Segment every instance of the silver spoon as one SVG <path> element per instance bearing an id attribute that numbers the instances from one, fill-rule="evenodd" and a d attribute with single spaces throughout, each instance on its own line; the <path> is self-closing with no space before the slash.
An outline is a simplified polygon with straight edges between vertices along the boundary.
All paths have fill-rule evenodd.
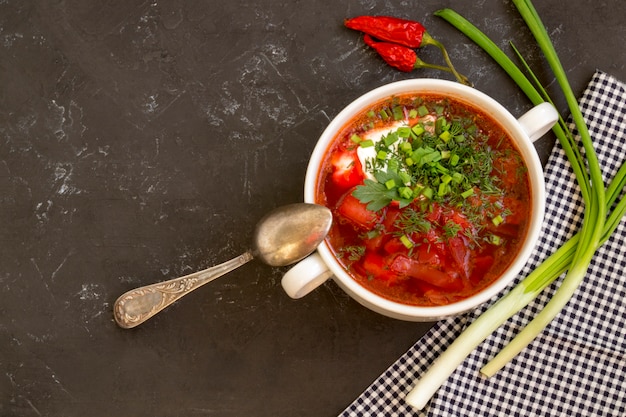
<path id="1" fill-rule="evenodd" d="M 328 233 L 332 222 L 332 214 L 326 207 L 314 204 L 296 203 L 277 208 L 261 219 L 256 227 L 253 239 L 253 249 L 231 260 L 216 266 L 181 277 L 137 288 L 121 295 L 114 304 L 114 318 L 121 328 L 132 328 L 144 322 L 177 300 L 203 285 L 235 269 L 256 257 L 270 266 L 284 266 L 297 262 L 312 253 Z"/>

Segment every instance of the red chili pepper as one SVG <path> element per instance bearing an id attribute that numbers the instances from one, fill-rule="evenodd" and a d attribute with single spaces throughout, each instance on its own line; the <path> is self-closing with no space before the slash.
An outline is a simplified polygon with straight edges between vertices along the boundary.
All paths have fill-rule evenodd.
<path id="1" fill-rule="evenodd" d="M 364 37 L 365 43 L 375 49 L 382 58 L 391 66 L 405 72 L 410 72 L 414 69 L 418 59 L 415 51 L 405 46 L 387 42 L 376 42 L 367 33 Z"/>
<path id="2" fill-rule="evenodd" d="M 420 68 L 428 68 L 455 73 L 448 67 L 426 63 L 419 58 L 414 50 L 401 45 L 388 42 L 376 42 L 370 35 L 364 34 L 364 41 L 367 45 L 375 49 L 382 58 L 391 66 L 405 72 L 410 72 L 415 69 Z M 468 84 L 467 79 L 460 75 L 459 81 Z"/>
<path id="3" fill-rule="evenodd" d="M 422 67 L 433 68 L 451 72 L 459 82 L 468 85 L 472 85 L 466 77 L 456 71 L 443 44 L 433 38 L 419 22 L 387 16 L 360 16 L 344 20 L 344 25 L 349 28 L 360 31 L 366 34 L 366 43 L 376 49 L 383 58 L 392 66 L 406 72 Z M 448 67 L 427 64 L 419 60 L 414 52 L 409 52 L 410 48 L 419 48 L 426 45 L 435 45 L 442 53 Z M 386 42 L 376 43 L 372 37 Z"/>
<path id="4" fill-rule="evenodd" d="M 344 20 L 345 27 L 368 34 L 378 39 L 399 44 L 411 48 L 418 48 L 423 46 L 423 41 L 428 40 L 431 36 L 424 37 L 426 30 L 424 26 L 418 22 L 387 16 L 361 16 Z"/>

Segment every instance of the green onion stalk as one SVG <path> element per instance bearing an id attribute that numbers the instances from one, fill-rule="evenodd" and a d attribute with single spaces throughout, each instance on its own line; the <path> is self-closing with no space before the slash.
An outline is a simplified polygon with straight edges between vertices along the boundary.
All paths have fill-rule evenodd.
<path id="1" fill-rule="evenodd" d="M 590 181 L 586 181 L 582 178 L 577 178 L 580 188 L 591 187 L 589 194 L 584 196 L 585 212 L 580 233 L 580 240 L 566 276 L 552 298 L 535 318 L 480 372 L 489 375 L 495 373 L 534 339 L 566 305 L 582 282 L 602 238 L 607 211 L 605 191 L 602 174 L 588 129 L 566 75 L 545 27 L 530 0 L 512 0 L 537 41 L 554 73 L 568 104 L 572 118 L 580 134 L 587 161 Z M 579 158 L 578 162 L 584 165 L 584 160 Z M 533 286 L 529 286 L 528 291 L 534 291 Z"/>
<path id="2" fill-rule="evenodd" d="M 620 195 L 626 183 L 626 164 L 622 166 L 609 186 L 605 191 L 601 172 L 590 135 L 576 99 L 555 50 L 537 13 L 529 0 L 512 0 L 537 40 L 566 98 L 571 115 L 580 135 L 586 159 L 582 155 L 580 150 L 563 118 L 552 128 L 563 148 L 577 180 L 585 206 L 585 213 L 580 230 L 544 261 L 516 286 L 476 319 L 431 365 L 430 369 L 421 377 L 405 399 L 411 405 L 421 410 L 436 391 L 472 351 L 502 324 L 526 306 L 562 274 L 567 272 L 560 286 L 541 312 L 489 363 L 480 371 L 488 376 L 496 372 L 533 340 L 565 306 L 583 280 L 595 251 L 609 238 L 626 212 L 626 199 L 621 198 L 607 218 L 607 214 Z M 526 76 L 497 45 L 472 24 L 451 9 L 444 9 L 434 13 L 453 25 L 487 52 L 507 73 L 535 105 L 550 99 L 544 89 L 533 84 L 538 83 L 533 73 L 533 81 L 529 80 Z"/>

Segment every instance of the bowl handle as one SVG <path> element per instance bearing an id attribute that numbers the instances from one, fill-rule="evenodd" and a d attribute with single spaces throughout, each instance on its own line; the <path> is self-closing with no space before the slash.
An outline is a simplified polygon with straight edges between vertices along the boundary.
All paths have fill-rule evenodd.
<path id="1" fill-rule="evenodd" d="M 282 278 L 281 283 L 284 290 L 291 298 L 298 299 L 306 295 L 322 284 L 333 275 L 326 264 L 317 252 L 315 252 L 292 267 Z"/>
<path id="2" fill-rule="evenodd" d="M 551 129 L 559 119 L 559 115 L 553 105 L 547 102 L 544 102 L 532 108 L 517 120 L 532 142 L 536 141 Z"/>

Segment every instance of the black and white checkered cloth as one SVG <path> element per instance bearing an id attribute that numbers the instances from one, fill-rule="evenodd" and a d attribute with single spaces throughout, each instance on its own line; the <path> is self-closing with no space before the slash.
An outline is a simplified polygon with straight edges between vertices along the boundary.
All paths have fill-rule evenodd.
<path id="1" fill-rule="evenodd" d="M 479 375 L 479 369 L 519 332 L 521 328 L 537 314 L 550 298 L 562 277 L 487 339 L 466 359 L 435 395 L 425 410 L 420 412 L 405 403 L 404 399 L 417 377 L 426 371 L 432 362 L 487 305 L 476 312 L 438 322 L 430 331 L 388 369 L 360 396 L 342 412 L 341 417 L 372 416 L 460 416 L 626 416 L 626 223 L 622 221 L 613 236 L 597 251 L 584 282 L 566 307 L 535 341 L 493 377 L 487 379 Z M 606 184 L 612 179 L 622 161 L 626 161 L 626 85 L 605 73 L 597 70 L 579 102 L 594 142 Z M 523 277 L 576 232 L 581 219 L 582 203 L 574 177 L 561 146 L 557 143 L 546 166 L 547 211 L 539 242 L 519 278 Z"/>

